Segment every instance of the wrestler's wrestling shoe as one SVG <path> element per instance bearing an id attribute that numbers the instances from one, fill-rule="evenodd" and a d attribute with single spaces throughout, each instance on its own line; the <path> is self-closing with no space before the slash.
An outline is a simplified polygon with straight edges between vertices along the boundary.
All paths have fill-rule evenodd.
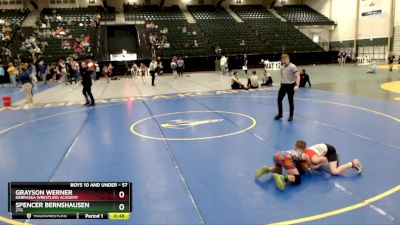
<path id="1" fill-rule="evenodd" d="M 355 170 L 356 170 L 359 175 L 361 175 L 363 171 L 363 167 L 361 163 L 360 163 L 358 159 L 354 159 L 350 162 L 352 162 L 352 165 Z"/>
<path id="2" fill-rule="evenodd" d="M 255 175 L 256 179 L 257 179 L 263 175 L 264 174 L 266 174 L 270 172 L 270 170 L 268 166 L 263 166 L 263 167 L 257 170 L 256 171 Z"/>
<path id="3" fill-rule="evenodd" d="M 279 190 L 284 191 L 286 186 L 285 184 L 285 180 L 283 175 L 274 173 L 272 176 L 275 182 L 275 183 Z"/>

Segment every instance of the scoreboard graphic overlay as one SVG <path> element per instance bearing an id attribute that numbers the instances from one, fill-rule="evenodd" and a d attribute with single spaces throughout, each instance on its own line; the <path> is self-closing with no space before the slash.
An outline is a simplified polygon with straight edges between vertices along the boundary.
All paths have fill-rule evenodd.
<path id="1" fill-rule="evenodd" d="M 100 219 L 123 220 L 129 219 L 132 207 L 132 183 L 128 182 L 10 182 L 8 190 L 9 201 L 8 210 L 11 214 L 13 219 Z"/>

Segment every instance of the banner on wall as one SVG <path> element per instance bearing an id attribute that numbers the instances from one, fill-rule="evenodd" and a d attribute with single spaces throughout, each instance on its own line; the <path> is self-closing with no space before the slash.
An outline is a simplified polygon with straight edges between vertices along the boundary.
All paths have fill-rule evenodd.
<path id="1" fill-rule="evenodd" d="M 357 65 L 362 65 L 360 66 L 366 65 L 364 66 L 370 65 L 372 64 L 372 60 L 371 56 L 367 55 L 368 56 L 361 57 L 357 57 Z"/>
<path id="2" fill-rule="evenodd" d="M 361 12 L 361 16 L 365 17 L 366 16 L 372 16 L 381 15 L 383 11 L 382 8 L 381 0 L 361 0 L 360 10 Z"/>
<path id="3" fill-rule="evenodd" d="M 125 54 L 110 54 L 110 60 L 113 61 L 132 61 L 137 60 L 137 54 L 135 53 L 129 53 Z"/>
<path id="4" fill-rule="evenodd" d="M 264 65 L 266 70 L 280 70 L 282 66 L 282 63 L 280 61 L 274 62 L 264 61 Z"/>

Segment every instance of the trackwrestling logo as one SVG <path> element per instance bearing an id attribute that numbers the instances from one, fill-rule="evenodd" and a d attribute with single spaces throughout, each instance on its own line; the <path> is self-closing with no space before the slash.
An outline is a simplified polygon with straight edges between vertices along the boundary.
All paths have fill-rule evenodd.
<path id="1" fill-rule="evenodd" d="M 168 121 L 165 123 L 161 124 L 161 126 L 165 128 L 176 129 L 184 129 L 201 125 L 209 124 L 214 123 L 219 123 L 223 121 L 223 119 L 215 119 L 197 120 L 184 120 L 178 119 L 180 120 L 174 120 Z"/>

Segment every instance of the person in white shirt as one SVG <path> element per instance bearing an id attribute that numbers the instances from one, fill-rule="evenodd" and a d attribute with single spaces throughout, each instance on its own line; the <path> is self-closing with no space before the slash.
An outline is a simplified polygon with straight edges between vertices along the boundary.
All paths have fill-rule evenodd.
<path id="1" fill-rule="evenodd" d="M 331 145 L 322 143 L 321 144 L 317 144 L 307 148 L 304 152 L 310 160 L 307 159 L 308 165 L 311 169 L 317 169 L 327 162 L 329 163 L 329 167 L 331 175 L 339 175 L 351 168 L 354 168 L 360 175 L 363 171 L 363 167 L 358 159 L 354 159 L 350 162 L 339 166 L 339 158 L 335 147 Z"/>
<path id="2" fill-rule="evenodd" d="M 377 72 L 377 68 L 376 61 L 374 61 L 371 63 L 370 70 L 367 71 L 367 73 L 376 73 Z"/>
<path id="3" fill-rule="evenodd" d="M 259 82 L 258 78 L 257 73 L 256 71 L 252 71 L 252 74 L 249 76 L 248 81 L 247 87 L 249 88 L 253 88 L 255 89 L 259 87 Z"/>
<path id="4" fill-rule="evenodd" d="M 220 60 L 220 65 L 222 73 L 223 76 L 224 74 L 225 76 L 226 72 L 227 58 L 224 56 L 222 56 Z"/>
<path id="5" fill-rule="evenodd" d="M 176 61 L 177 61 L 176 57 L 173 57 L 173 58 L 170 65 L 171 69 L 172 70 L 174 79 L 178 78 L 177 77 L 177 65 Z"/>
<path id="6" fill-rule="evenodd" d="M 132 78 L 137 77 L 135 78 L 139 78 L 139 68 L 136 63 L 133 63 L 132 67 L 131 68 L 131 74 Z"/>

